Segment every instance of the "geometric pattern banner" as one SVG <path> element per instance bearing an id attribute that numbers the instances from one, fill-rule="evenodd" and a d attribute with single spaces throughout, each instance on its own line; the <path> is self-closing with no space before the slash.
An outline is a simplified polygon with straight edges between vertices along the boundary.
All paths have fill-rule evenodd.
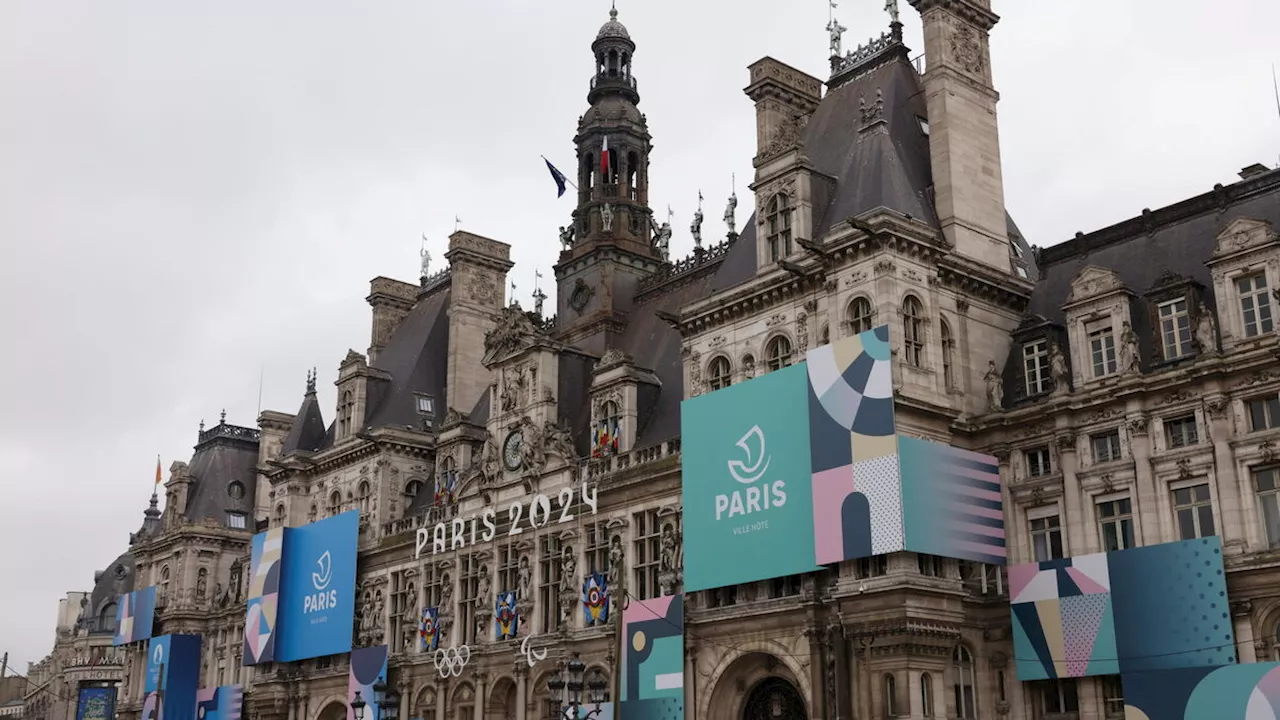
<path id="1" fill-rule="evenodd" d="M 433 652 L 438 648 L 439 634 L 438 608 L 424 608 L 421 613 L 418 630 L 419 634 L 419 652 Z"/>
<path id="2" fill-rule="evenodd" d="M 844 561 L 907 551 L 1000 565 L 1007 561 L 1002 492 L 997 459 L 991 456 L 897 433 L 891 343 L 887 324 L 808 351 L 804 361 L 682 402 L 682 491 L 684 502 L 684 590 L 689 592 L 797 574 Z"/>
<path id="3" fill-rule="evenodd" d="M 1188 668 L 1123 674 L 1122 681 L 1126 720 L 1280 720 L 1280 662 L 1238 664 L 1219 667 Z"/>
<path id="4" fill-rule="evenodd" d="M 358 692 L 366 706 L 364 717 L 368 719 L 377 720 L 380 714 L 376 694 L 372 688 L 380 678 L 386 683 L 388 652 L 388 646 L 378 646 L 353 649 L 350 654 L 350 664 L 347 703 L 347 720 L 356 720 L 350 704 Z"/>
<path id="5" fill-rule="evenodd" d="M 511 591 L 497 593 L 495 608 L 495 634 L 497 640 L 501 640 L 514 638 L 518 635 L 519 619 L 516 598 L 516 593 Z"/>
<path id="6" fill-rule="evenodd" d="M 231 685 L 197 690 L 195 720 L 241 720 L 243 700 L 243 689 L 241 685 Z"/>
<path id="7" fill-rule="evenodd" d="M 350 651 L 355 599 L 355 571 L 360 511 L 353 510 L 296 528 L 274 528 L 254 536 L 252 542 L 249 592 L 246 605 L 243 665 L 248 666 L 268 662 L 290 662 Z"/>
<path id="8" fill-rule="evenodd" d="M 119 596 L 116 612 L 116 632 L 112 644 L 118 646 L 148 639 L 152 636 L 156 598 L 156 588 L 151 586 Z"/>
<path id="9" fill-rule="evenodd" d="M 623 610 L 622 623 L 622 670 L 620 699 L 622 714 L 628 720 L 684 720 L 684 595 L 679 594 L 642 601 L 633 599 Z"/>
<path id="10" fill-rule="evenodd" d="M 582 593 L 582 601 L 584 612 L 584 618 L 587 626 L 602 625 L 608 623 L 609 597 L 607 578 L 599 573 L 590 573 L 585 577 Z"/>
<path id="11" fill-rule="evenodd" d="M 1008 571 L 1016 670 L 1020 681 L 1133 673 L 1193 667 L 1202 668 L 1235 663 L 1235 639 L 1228 608 L 1219 537 L 1208 537 L 1050 561 L 1011 566 Z"/>

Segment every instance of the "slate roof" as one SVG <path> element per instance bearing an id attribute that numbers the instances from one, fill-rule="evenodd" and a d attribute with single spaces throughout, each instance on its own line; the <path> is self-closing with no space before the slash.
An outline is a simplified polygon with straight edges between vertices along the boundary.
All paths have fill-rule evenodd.
<path id="1" fill-rule="evenodd" d="M 323 447 L 326 439 L 327 431 L 316 396 L 314 385 L 310 385 L 299 410 L 281 449 L 282 455 L 287 455 L 300 451 L 313 452 Z"/>
<path id="2" fill-rule="evenodd" d="M 378 379 L 370 382 L 367 398 L 366 425 L 374 427 L 395 426 L 420 426 L 420 418 L 417 412 L 414 392 L 428 393 L 434 397 L 441 418 L 445 409 L 450 407 L 447 392 L 447 357 L 449 341 L 449 325 L 447 313 L 451 290 L 445 289 L 420 300 L 401 323 L 371 366 L 391 374 L 390 381 Z"/>
<path id="3" fill-rule="evenodd" d="M 94 587 L 81 610 L 80 619 L 90 621 L 101 617 L 104 609 L 117 602 L 119 594 L 130 592 L 135 589 L 135 559 L 131 552 L 125 552 L 107 565 L 105 570 L 97 574 Z M 114 610 L 109 615 L 114 623 Z"/>
<path id="4" fill-rule="evenodd" d="M 259 450 L 256 430 L 229 425 L 224 423 L 203 432 L 187 471 L 194 482 L 189 491 L 184 516 L 196 523 L 208 517 L 227 527 L 228 512 L 242 513 L 251 522 L 256 497 L 257 465 Z M 233 497 L 231 490 L 233 483 L 239 483 L 240 497 Z"/>

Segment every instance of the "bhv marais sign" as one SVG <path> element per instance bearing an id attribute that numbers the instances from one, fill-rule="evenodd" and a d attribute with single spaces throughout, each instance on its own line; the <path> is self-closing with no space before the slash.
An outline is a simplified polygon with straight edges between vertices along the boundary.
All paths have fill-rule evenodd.
<path id="1" fill-rule="evenodd" d="M 416 534 L 415 560 L 429 549 L 431 554 L 463 549 L 479 542 L 490 542 L 497 536 L 499 518 L 504 519 L 507 536 L 521 535 L 527 530 L 538 530 L 552 523 L 561 524 L 575 520 L 575 505 L 580 502 L 582 511 L 594 516 L 598 513 L 598 488 L 588 486 L 585 480 L 578 489 L 571 487 L 562 488 L 554 498 L 540 492 L 525 500 L 518 500 L 503 508 L 488 507 L 478 513 L 438 523 L 432 528 L 419 528 Z"/>

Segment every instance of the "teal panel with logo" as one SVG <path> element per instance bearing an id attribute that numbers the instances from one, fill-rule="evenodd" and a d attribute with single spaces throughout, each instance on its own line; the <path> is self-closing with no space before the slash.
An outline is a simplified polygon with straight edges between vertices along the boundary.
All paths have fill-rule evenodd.
<path id="1" fill-rule="evenodd" d="M 694 591 L 780 577 L 815 570 L 809 423 L 808 377 L 804 363 L 768 373 L 749 381 L 682 402 L 682 473 L 684 552 L 684 589 Z"/>

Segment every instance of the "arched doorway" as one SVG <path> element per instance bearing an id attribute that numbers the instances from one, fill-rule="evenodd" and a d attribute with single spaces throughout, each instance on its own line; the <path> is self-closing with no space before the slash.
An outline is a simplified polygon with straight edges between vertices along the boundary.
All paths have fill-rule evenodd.
<path id="1" fill-rule="evenodd" d="M 770 677 L 759 682 L 751 689 L 743 705 L 741 720 L 807 720 L 807 713 L 804 701 L 794 685 L 782 677 Z"/>
<path id="2" fill-rule="evenodd" d="M 347 720 L 347 706 L 340 702 L 336 701 L 332 701 L 323 707 L 316 717 L 317 720 Z"/>

